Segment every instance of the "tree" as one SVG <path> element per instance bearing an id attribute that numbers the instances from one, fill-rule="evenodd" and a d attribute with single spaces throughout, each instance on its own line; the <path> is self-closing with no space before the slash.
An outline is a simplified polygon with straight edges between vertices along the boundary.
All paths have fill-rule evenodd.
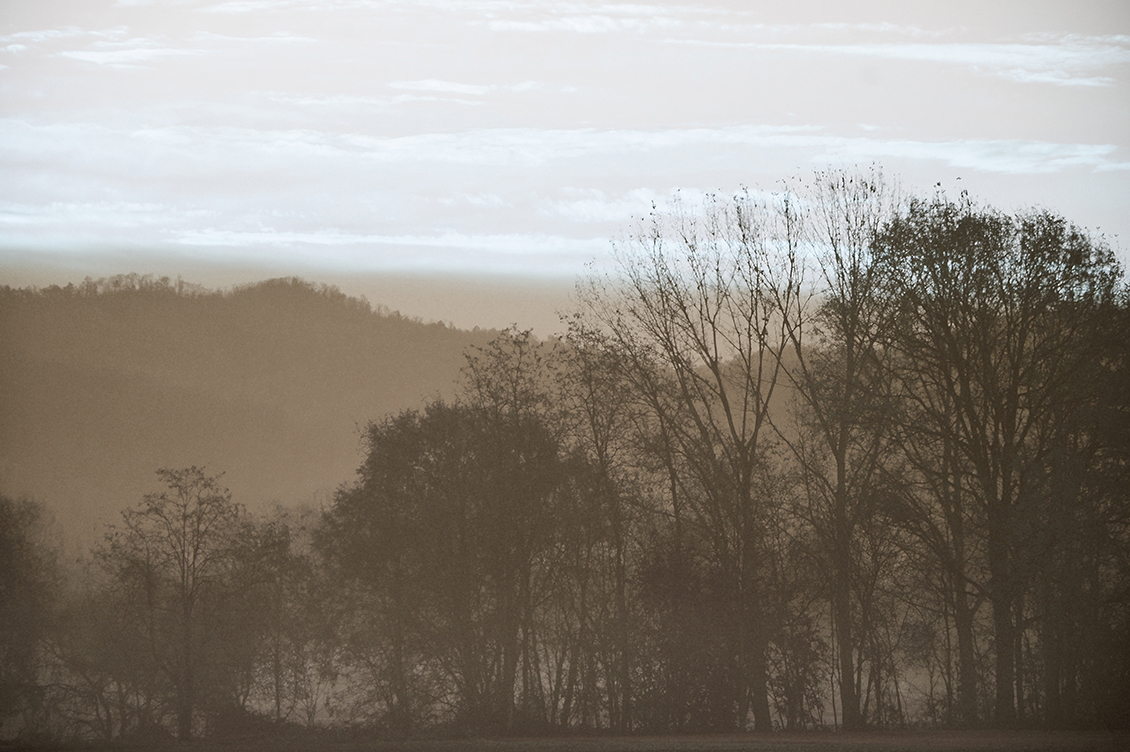
<path id="1" fill-rule="evenodd" d="M 39 505 L 29 500 L 16 500 L 0 495 L 0 721 L 26 709 L 33 709 L 38 703 L 42 678 L 40 669 L 42 646 L 52 624 L 60 580 L 55 554 L 44 538 L 45 515 Z"/>
<path id="2" fill-rule="evenodd" d="M 540 682 L 536 611 L 552 581 L 545 576 L 569 515 L 558 508 L 568 496 L 568 465 L 551 430 L 533 415 L 499 413 L 483 407 L 434 402 L 422 412 L 409 411 L 368 426 L 367 454 L 356 484 L 338 491 L 318 543 L 342 575 L 363 589 L 362 606 L 381 627 L 372 634 L 368 651 L 377 658 L 373 681 L 388 686 L 387 718 L 400 728 L 421 713 L 421 685 L 412 681 L 423 674 L 439 674 L 456 709 L 456 719 L 475 728 L 514 729 L 517 698 L 526 712 L 539 700 Z"/>
<path id="3" fill-rule="evenodd" d="M 960 614 L 966 595 L 964 536 L 972 531 L 983 547 L 987 579 L 982 585 L 992 607 L 996 721 L 1004 726 L 1016 722 L 1026 686 L 1021 674 L 1026 594 L 1039 567 L 1051 507 L 1063 500 L 1047 494 L 1043 482 L 1050 459 L 1075 418 L 1092 397 L 1087 375 L 1102 370 L 1105 354 L 1098 335 L 1115 310 L 1122 275 L 1111 250 L 1049 212 L 1035 212 L 1012 217 L 976 206 L 964 196 L 958 203 L 940 197 L 912 202 L 907 212 L 890 223 L 875 242 L 886 286 L 901 318 L 890 331 L 890 344 L 906 361 L 906 390 L 922 417 L 915 438 L 932 442 L 943 455 L 934 472 L 950 533 L 954 587 Z M 968 686 L 966 659 L 962 657 L 962 683 Z M 973 509 L 955 506 L 968 498 Z"/>
<path id="4" fill-rule="evenodd" d="M 582 583 L 578 612 L 586 634 L 579 637 L 581 650 L 600 654 L 604 669 L 604 682 L 591 681 L 605 686 L 606 711 L 610 728 L 624 733 L 635 725 L 633 671 L 637 662 L 633 634 L 636 630 L 632 571 L 635 551 L 632 540 L 642 514 L 641 474 L 634 470 L 634 424 L 641 417 L 617 350 L 604 337 L 574 322 L 561 353 L 558 379 L 559 397 L 571 447 L 585 456 L 592 471 L 592 505 L 586 527 L 596 532 L 586 546 L 585 566 L 576 575 Z"/>
<path id="5" fill-rule="evenodd" d="M 765 435 L 773 393 L 777 385 L 782 356 L 789 343 L 780 305 L 795 305 L 799 294 L 796 257 L 795 211 L 786 196 L 777 213 L 771 213 L 744 194 L 729 200 L 712 197 L 702 217 L 691 216 L 677 208 L 669 214 L 657 214 L 617 248 L 618 277 L 593 281 L 580 292 L 590 328 L 605 332 L 623 356 L 631 382 L 652 412 L 661 453 L 670 472 L 673 512 L 678 522 L 685 511 L 697 527 L 735 604 L 726 626 L 733 723 L 743 728 L 751 710 L 756 730 L 771 729 L 767 659 L 772 619 L 766 596 L 769 554 L 765 542 L 770 503 Z"/>
<path id="6" fill-rule="evenodd" d="M 236 598 L 243 583 L 239 581 L 241 533 L 245 533 L 243 509 L 232 502 L 230 492 L 219 485 L 219 476 L 209 476 L 199 467 L 160 470 L 156 473 L 169 490 L 146 494 L 139 506 L 124 510 L 122 524 L 109 532 L 97 555 L 130 612 L 131 621 L 138 629 L 139 649 L 151 655 L 157 671 L 170 682 L 178 737 L 188 740 L 193 734 L 195 714 L 206 691 L 214 689 L 219 668 L 222 642 L 231 626 L 227 620 L 238 612 Z"/>
<path id="7" fill-rule="evenodd" d="M 338 671 L 334 663 L 336 646 L 330 626 L 334 611 L 332 607 L 336 588 L 328 581 L 311 549 L 310 530 L 317 514 L 311 509 L 287 510 L 281 507 L 255 525 L 257 553 L 254 558 L 262 586 L 256 587 L 255 606 L 259 619 L 244 632 L 252 643 L 244 656 L 254 661 L 251 669 L 252 699 L 279 724 L 298 716 L 307 726 L 312 726 L 328 702 L 329 688 L 337 678 Z"/>
<path id="8" fill-rule="evenodd" d="M 795 427 L 777 421 L 778 434 L 788 447 L 802 479 L 801 503 L 797 513 L 813 534 L 814 554 L 825 583 L 824 592 L 830 604 L 838 666 L 840 705 L 844 729 L 860 729 L 866 721 L 861 711 L 862 673 L 871 636 L 863 633 L 875 609 L 865 584 L 874 578 L 865 571 L 877 562 L 869 559 L 867 542 L 860 540 L 882 510 L 882 499 L 889 484 L 896 403 L 889 353 L 881 345 L 887 322 L 872 245 L 882 225 L 892 218 L 896 200 L 880 174 L 832 172 L 817 174 L 804 202 L 809 208 L 799 223 L 815 267 L 814 300 L 808 305 L 790 305 L 785 288 L 779 306 L 787 324 L 792 350 L 783 370 L 794 393 Z"/>

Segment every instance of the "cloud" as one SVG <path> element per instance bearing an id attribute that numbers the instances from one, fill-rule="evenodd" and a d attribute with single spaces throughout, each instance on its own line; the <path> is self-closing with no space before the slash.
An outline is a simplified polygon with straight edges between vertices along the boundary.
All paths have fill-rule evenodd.
<path id="1" fill-rule="evenodd" d="M 386 9 L 395 7 L 418 11 L 423 10 L 479 15 L 513 13 L 584 16 L 598 14 L 642 17 L 676 13 L 717 13 L 717 11 L 689 6 L 675 6 L 663 3 L 633 3 L 557 1 L 551 0 L 225 0 L 205 6 L 201 11 L 217 13 L 252 13 L 267 10 L 294 9 L 309 11 L 332 9 Z"/>
<path id="2" fill-rule="evenodd" d="M 114 5 L 121 7 L 146 6 L 159 4 L 164 5 L 189 5 L 196 4 L 201 0 L 115 0 Z"/>
<path id="3" fill-rule="evenodd" d="M 1117 150 L 1117 146 L 1106 144 L 1071 144 L 1039 141 L 970 139 L 934 142 L 911 140 L 888 140 L 865 138 L 831 138 L 824 145 L 823 153 L 814 155 L 810 161 L 837 161 L 861 163 L 889 158 L 938 161 L 953 167 L 991 173 L 1020 174 L 1050 174 L 1073 168 L 1089 168 L 1099 171 L 1110 168 L 1108 157 Z"/>
<path id="4" fill-rule="evenodd" d="M 626 32 L 639 33 L 681 25 L 679 20 L 670 17 L 660 16 L 618 17 L 609 15 L 589 14 L 587 15 L 570 15 L 534 20 L 493 20 L 485 22 L 489 29 L 498 32 L 549 32 L 558 31 L 588 34 L 622 33 Z"/>
<path id="5" fill-rule="evenodd" d="M 193 36 L 193 41 L 228 43 L 312 43 L 322 41 L 316 38 L 282 33 L 266 36 L 252 37 L 236 37 L 204 31 L 200 31 Z"/>
<path id="6" fill-rule="evenodd" d="M 65 38 L 93 34 L 101 38 L 89 49 L 57 52 L 55 56 L 116 68 L 133 68 L 142 64 L 166 58 L 203 55 L 207 52 L 202 49 L 176 48 L 167 46 L 164 41 L 154 38 L 139 38 L 121 39 L 128 31 L 124 28 L 103 32 L 83 32 L 51 35 L 42 38 Z M 201 31 L 192 36 L 192 41 L 206 43 L 267 44 L 312 43 L 319 42 L 317 38 L 290 34 L 278 34 L 255 37 L 236 37 Z M 104 41 L 108 38 L 118 38 L 114 41 Z"/>
<path id="7" fill-rule="evenodd" d="M 812 163 L 881 161 L 888 158 L 937 161 L 955 167 L 993 173 L 1048 174 L 1069 169 L 1110 169 L 1115 144 L 1064 143 L 1014 139 L 969 139 L 947 140 L 885 139 L 864 135 L 840 135 L 818 126 L 751 125 L 716 128 L 633 130 L 501 128 L 390 137 L 300 129 L 280 130 L 185 125 L 127 130 L 83 123 L 40 125 L 14 118 L 0 119 L 0 156 L 8 153 L 10 160 L 53 159 L 57 164 L 105 162 L 119 173 L 125 168 L 124 156 L 143 165 L 160 164 L 164 170 L 212 175 L 218 181 L 224 170 L 262 170 L 285 164 L 328 176 L 336 172 L 366 173 L 371 163 L 411 165 L 422 170 L 427 165 L 468 165 L 480 170 L 526 169 L 584 159 L 654 160 L 663 152 L 666 159 L 702 160 L 706 154 L 725 154 L 730 164 L 753 160 L 758 150 L 792 150 L 798 158 Z"/>
<path id="8" fill-rule="evenodd" d="M 61 255 L 81 254 L 99 248 L 112 248 L 116 253 L 126 250 L 150 252 L 166 244 L 171 230 L 184 230 L 220 219 L 222 212 L 207 208 L 177 206 L 165 201 L 129 201 L 87 200 L 51 201 L 37 204 L 24 201 L 0 201 L 0 258 L 19 252 Z"/>
<path id="9" fill-rule="evenodd" d="M 33 48 L 40 47 L 61 40 L 67 40 L 85 37 L 98 40 L 95 44 L 103 44 L 107 40 L 120 40 L 128 34 L 128 30 L 124 27 L 93 31 L 84 30 L 73 26 L 69 26 L 65 28 L 21 31 L 6 35 L 0 35 L 0 51 L 12 53 L 21 53 Z"/>
<path id="10" fill-rule="evenodd" d="M 640 152 L 709 148 L 789 148 L 809 152 L 811 162 L 843 158 L 865 162 L 887 157 L 939 161 L 957 167 L 1004 173 L 1051 173 L 1070 167 L 1100 167 L 1117 147 L 1105 144 L 1066 144 L 1040 141 L 963 139 L 946 141 L 896 140 L 835 135 L 813 126 L 751 126 L 722 128 L 599 131 L 592 129 L 563 130 L 493 129 L 451 134 L 424 134 L 395 138 L 349 137 L 339 140 L 340 148 L 355 149 L 358 156 L 378 161 L 404 161 L 537 165 L 551 161 Z"/>
<path id="11" fill-rule="evenodd" d="M 250 14 L 274 11 L 324 12 L 328 11 L 365 9 L 370 10 L 381 10 L 396 6 L 429 7 L 445 3 L 423 2 L 416 0 L 227 0 L 200 8 L 200 12 L 219 14 Z M 468 2 L 468 6 L 472 6 L 476 3 Z"/>
<path id="12" fill-rule="evenodd" d="M 381 97 L 344 95 L 318 96 L 277 93 L 268 93 L 266 98 L 276 102 L 308 107 L 353 107 L 366 106 L 387 107 L 419 102 L 437 102 L 473 106 L 480 106 L 484 104 L 482 100 L 474 100 L 454 97 L 411 95 L 407 94 Z"/>
<path id="13" fill-rule="evenodd" d="M 497 91 L 523 92 L 538 89 L 541 85 L 533 81 L 528 81 L 518 84 L 508 85 L 488 84 L 484 85 L 464 84 L 434 79 L 410 81 L 396 81 L 386 84 L 392 88 L 414 91 L 425 91 L 471 95 L 482 95 Z"/>
<path id="14" fill-rule="evenodd" d="M 871 36 L 925 38 L 944 36 L 948 31 L 929 31 L 917 27 L 887 23 L 790 23 L 768 24 L 749 21 L 760 15 L 755 9 L 715 8 L 699 5 L 545 2 L 531 5 L 514 4 L 505 18 L 499 13 L 483 13 L 486 17 L 473 21 L 497 32 L 568 32 L 585 34 L 640 33 L 660 31 L 671 33 L 708 33 L 729 41 L 698 40 L 685 38 L 666 41 L 750 45 L 755 37 L 774 39 L 791 38 L 809 39 L 815 36 Z"/>
<path id="15" fill-rule="evenodd" d="M 545 232 L 515 233 L 483 233 L 452 231 L 392 234 L 358 232 L 332 227 L 316 228 L 317 221 L 298 215 L 282 217 L 281 211 L 233 217 L 213 209 L 188 209 L 161 202 L 79 201 L 36 204 L 0 201 L 0 247 L 6 254 L 23 251 L 66 256 L 111 247 L 116 251 L 144 249 L 150 255 L 171 252 L 218 264 L 259 260 L 347 270 L 427 269 L 508 272 L 575 273 L 585 262 L 608 251 L 607 238 L 568 237 Z M 271 216 L 296 225 L 289 228 L 263 225 L 262 220 Z"/>
<path id="16" fill-rule="evenodd" d="M 68 202 L 57 201 L 45 204 L 10 202 L 0 202 L 0 227 L 14 228 L 57 227 L 61 223 L 130 229 L 143 227 L 162 228 L 217 216 L 217 211 L 205 209 L 186 210 L 165 203 L 120 201 Z"/>
<path id="17" fill-rule="evenodd" d="M 746 42 L 668 39 L 668 42 L 792 52 L 798 53 L 937 63 L 967 67 L 980 74 L 1000 77 L 1023 83 L 1043 83 L 1068 86 L 1103 86 L 1113 84 L 1114 78 L 1092 75 L 1097 71 L 1114 66 L 1130 63 L 1130 37 L 1120 36 L 1098 37 L 1082 37 L 1064 36 L 1053 42 L 1031 43 L 899 43 L 821 44 Z"/>
<path id="18" fill-rule="evenodd" d="M 202 12 L 222 14 L 245 14 L 269 11 L 284 11 L 385 10 L 396 8 L 417 12 L 430 11 L 472 18 L 472 22 L 496 32 L 564 32 L 588 34 L 638 33 L 661 29 L 671 29 L 682 24 L 682 17 L 688 15 L 718 14 L 717 10 L 664 4 L 597 2 L 593 3 L 516 0 L 228 0 L 202 8 Z"/>
<path id="19" fill-rule="evenodd" d="M 623 224 L 629 221 L 646 217 L 655 209 L 665 211 L 674 208 L 694 214 L 702 210 L 717 193 L 690 187 L 673 187 L 659 191 L 648 188 L 638 188 L 617 194 L 610 194 L 598 189 L 567 187 L 561 190 L 564 199 L 543 199 L 538 202 L 537 211 L 541 216 L 556 217 L 579 223 L 608 223 Z M 772 201 L 772 192 L 746 189 L 742 194 L 765 201 Z"/>
<path id="20" fill-rule="evenodd" d="M 544 216 L 560 217 L 573 222 L 586 223 L 622 222 L 632 218 L 646 215 L 653 206 L 667 203 L 676 191 L 673 189 L 664 193 L 645 188 L 638 188 L 616 196 L 610 196 L 603 191 L 596 189 L 564 188 L 565 199 L 559 200 L 544 199 L 539 202 L 538 213 Z"/>
<path id="21" fill-rule="evenodd" d="M 420 161 L 471 164 L 513 165 L 533 167 L 552 161 L 645 151 L 740 144 L 771 144 L 783 137 L 815 130 L 804 126 L 739 126 L 734 128 L 714 129 L 705 128 L 685 129 L 630 130 L 499 128 L 450 133 L 428 133 L 389 138 L 369 136 L 344 136 L 333 139 L 336 147 L 352 151 L 359 157 L 382 162 Z M 321 138 L 312 134 L 296 134 L 296 141 L 304 142 L 309 138 Z"/>
<path id="22" fill-rule="evenodd" d="M 498 18 L 496 13 L 483 13 L 488 18 L 476 21 L 497 32 L 561 32 L 585 34 L 601 34 L 624 33 L 637 34 L 660 30 L 672 30 L 685 26 L 688 20 L 737 15 L 741 17 L 746 13 L 697 6 L 662 3 L 567 2 L 513 3 L 508 18 Z"/>
<path id="23" fill-rule="evenodd" d="M 596 246 L 602 246 L 608 241 L 598 238 L 580 239 L 540 234 L 474 234 L 451 232 L 428 235 L 413 234 L 393 235 L 349 233 L 338 229 L 326 229 L 310 232 L 277 230 L 268 228 L 249 231 L 241 230 L 219 230 L 211 228 L 179 232 L 173 242 L 186 245 L 237 247 L 263 245 L 293 245 L 297 244 L 326 246 L 381 245 L 482 250 L 507 254 L 523 254 L 533 250 L 576 253 L 589 252 Z"/>
<path id="24" fill-rule="evenodd" d="M 91 33 L 72 26 L 59 29 L 35 30 L 16 32 L 11 34 L 0 36 L 0 44 L 8 43 L 31 44 L 41 44 L 51 40 L 71 38 L 85 35 Z"/>
<path id="25" fill-rule="evenodd" d="M 145 47 L 137 47 L 128 49 L 106 50 L 63 51 L 56 56 L 117 68 L 135 68 L 141 63 L 149 62 L 163 58 L 198 55 L 203 54 L 201 50 Z"/>
<path id="26" fill-rule="evenodd" d="M 203 50 L 169 47 L 164 37 L 129 37 L 129 29 L 123 26 L 106 30 L 71 34 L 67 36 L 91 36 L 96 38 L 89 48 L 81 50 L 65 50 L 53 54 L 56 56 L 105 66 L 121 68 L 131 68 L 143 63 L 165 58 L 191 56 L 205 54 Z"/>
<path id="27" fill-rule="evenodd" d="M 312 3 L 299 0 L 232 0 L 201 8 L 200 11 L 208 13 L 233 14 L 262 12 L 263 11 L 278 10 L 312 5 Z"/>
<path id="28" fill-rule="evenodd" d="M 494 193 L 479 193 L 475 194 L 462 194 L 457 197 L 446 197 L 437 199 L 437 202 L 445 206 L 456 206 L 462 204 L 467 204 L 481 208 L 512 208 L 514 204 Z"/>
<path id="29" fill-rule="evenodd" d="M 154 5 L 189 5 L 198 4 L 201 0 L 115 0 L 114 5 L 121 7 L 143 6 Z"/>
<path id="30" fill-rule="evenodd" d="M 944 32 L 927 32 L 919 27 L 900 25 L 888 22 L 871 23 L 867 22 L 858 23 L 838 22 L 822 22 L 809 25 L 802 28 L 810 28 L 821 29 L 839 32 L 862 33 L 895 34 L 914 36 L 918 36 L 943 33 Z"/>

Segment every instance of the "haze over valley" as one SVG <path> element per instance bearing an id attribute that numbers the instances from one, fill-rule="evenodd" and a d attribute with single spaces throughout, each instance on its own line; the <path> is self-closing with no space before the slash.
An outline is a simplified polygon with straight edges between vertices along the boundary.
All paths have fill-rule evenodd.
<path id="1" fill-rule="evenodd" d="M 463 330 L 404 317 L 334 290 L 295 279 L 280 279 L 223 291 L 210 291 L 179 282 L 131 275 L 59 289 L 0 289 L 0 482 L 6 495 L 26 495 L 47 504 L 66 533 L 89 545 L 126 508 L 151 489 L 156 468 L 201 465 L 221 473 L 239 502 L 264 512 L 270 503 L 318 505 L 352 476 L 361 459 L 360 429 L 368 422 L 439 396 L 450 397 L 465 361 L 464 348 L 486 345 L 493 332 Z"/>

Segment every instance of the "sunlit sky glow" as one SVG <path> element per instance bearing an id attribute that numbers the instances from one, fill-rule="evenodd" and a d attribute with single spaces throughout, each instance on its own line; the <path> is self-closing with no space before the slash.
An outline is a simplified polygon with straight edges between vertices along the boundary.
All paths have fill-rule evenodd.
<path id="1" fill-rule="evenodd" d="M 1040 204 L 1112 237 L 1124 259 L 1130 236 L 1130 4 L 1122 2 L 771 3 L 749 2 L 559 2 L 552 0 L 3 0 L 0 11 L 0 282 L 67 282 L 87 274 L 237 268 L 317 277 L 386 272 L 480 273 L 570 278 L 609 258 L 609 238 L 680 189 L 685 199 L 746 186 L 772 191 L 778 180 L 824 167 L 877 163 L 903 183 L 926 191 L 938 182 L 1008 210 Z"/>

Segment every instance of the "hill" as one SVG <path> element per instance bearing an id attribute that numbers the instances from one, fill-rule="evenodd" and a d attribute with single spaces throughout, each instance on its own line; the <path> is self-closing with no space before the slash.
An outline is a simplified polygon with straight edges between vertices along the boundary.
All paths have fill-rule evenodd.
<path id="1" fill-rule="evenodd" d="M 277 279 L 224 291 L 210 291 L 184 282 L 129 275 L 59 288 L 0 289 L 0 492 L 33 497 L 54 511 L 67 536 L 86 543 L 101 533 L 103 522 L 117 521 L 119 510 L 136 503 L 146 491 L 156 490 L 156 468 L 202 465 L 210 472 L 221 472 L 235 499 L 256 510 L 273 502 L 306 503 L 349 480 L 360 461 L 359 427 L 376 418 L 452 392 L 469 346 L 486 344 L 495 332 L 469 331 L 407 318 L 330 288 L 294 279 Z"/>

